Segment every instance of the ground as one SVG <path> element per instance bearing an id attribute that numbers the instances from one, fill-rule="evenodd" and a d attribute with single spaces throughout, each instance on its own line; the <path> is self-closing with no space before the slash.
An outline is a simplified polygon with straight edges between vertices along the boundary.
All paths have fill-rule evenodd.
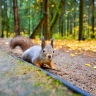
<path id="1" fill-rule="evenodd" d="M 14 56 L 10 55 L 2 50 L 1 48 L 0 50 L 0 54 L 3 54 L 1 55 L 0 56 L 0 96 L 81 96 L 80 94 L 76 93 L 69 89 L 60 82 L 57 80 L 45 74 L 46 73 L 41 70 L 41 69 L 31 65 L 30 63 L 25 62 L 22 60 Z M 89 93 L 88 96 L 90 96 Z"/>
<path id="2" fill-rule="evenodd" d="M 80 41 L 82 42 L 76 41 L 59 40 L 56 40 L 54 46 L 55 44 L 54 48 L 55 52 L 54 51 L 53 63 L 56 68 L 56 69 L 53 70 L 49 68 L 44 69 L 60 77 L 65 80 L 66 80 L 76 86 L 90 93 L 91 94 L 93 95 L 91 96 L 96 96 L 96 44 L 95 46 L 96 42 L 96 41 Z M 11 49 L 9 46 L 10 39 L 0 39 L 0 48 L 1 48 L 7 52 L 8 52 L 14 55 L 19 57 L 20 58 L 21 58 L 22 50 L 18 47 L 14 49 Z M 40 41 L 38 40 L 33 40 L 33 42 L 37 44 L 37 43 L 40 44 Z M 90 43 L 87 43 L 88 42 Z"/>

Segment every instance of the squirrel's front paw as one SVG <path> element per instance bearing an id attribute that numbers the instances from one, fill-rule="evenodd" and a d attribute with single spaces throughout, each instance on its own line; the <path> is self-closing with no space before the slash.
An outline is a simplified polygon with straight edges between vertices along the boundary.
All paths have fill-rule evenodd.
<path id="1" fill-rule="evenodd" d="M 51 66 L 52 69 L 56 69 L 55 66 Z"/>
<path id="2" fill-rule="evenodd" d="M 56 67 L 51 68 L 54 70 L 58 70 L 58 68 Z"/>
<path id="3" fill-rule="evenodd" d="M 48 65 L 53 69 L 56 69 L 52 62 Z"/>

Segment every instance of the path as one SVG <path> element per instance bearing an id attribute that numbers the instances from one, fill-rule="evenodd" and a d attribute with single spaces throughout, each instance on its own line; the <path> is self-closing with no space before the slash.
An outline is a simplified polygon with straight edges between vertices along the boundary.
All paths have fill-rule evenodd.
<path id="1" fill-rule="evenodd" d="M 67 96 L 71 95 L 69 96 L 75 96 L 73 95 L 79 96 L 81 95 L 75 95 L 77 94 L 70 91 L 70 90 L 54 79 L 53 79 L 48 76 L 43 72 L 39 69 L 38 69 L 31 65 L 16 58 L 11 56 L 4 52 L 0 49 L 0 54 L 3 54 L 1 55 L 0 56 L 0 96 L 63 96 L 67 95 Z"/>
<path id="2" fill-rule="evenodd" d="M 69 52 L 65 52 L 64 50 L 60 49 L 56 50 L 55 49 L 54 59 L 53 57 L 53 62 L 57 69 L 58 70 L 45 69 L 52 73 L 62 78 L 63 79 L 68 81 L 74 85 L 88 92 L 94 96 L 96 96 L 96 69 L 92 67 L 96 66 L 96 53 L 92 54 L 94 53 L 87 54 L 87 52 L 85 53 L 76 53 L 71 51 Z M 5 41 L 6 43 L 6 40 L 1 41 L 3 42 L 3 45 L 1 43 L 1 48 L 5 48 L 3 49 L 6 50 L 6 51 L 15 55 L 19 57 L 21 57 L 22 51 L 18 47 L 15 49 L 14 50 L 10 49 L 8 44 L 4 44 Z M 76 54 L 74 55 L 76 56 L 72 56 L 72 54 L 74 54 Z M 8 38 L 7 42 L 9 40 Z M 90 65 L 90 66 L 88 65 L 89 63 Z"/>

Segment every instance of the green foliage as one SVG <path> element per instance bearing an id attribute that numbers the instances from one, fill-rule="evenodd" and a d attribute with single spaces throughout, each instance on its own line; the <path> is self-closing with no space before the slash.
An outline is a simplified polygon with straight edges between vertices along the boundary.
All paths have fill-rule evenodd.
<path id="1" fill-rule="evenodd" d="M 57 26 L 54 31 L 53 36 L 54 38 L 59 39 L 76 39 L 78 38 L 79 24 L 79 6 L 80 0 L 66 0 L 66 2 L 64 6 L 63 11 L 59 19 L 59 22 L 55 25 Z M 30 33 L 31 35 L 33 31 L 39 23 L 39 22 L 43 16 L 44 11 L 43 8 L 44 2 L 41 0 L 18 0 L 18 10 L 20 22 L 20 25 L 21 35 L 29 37 Z M 0 17 L 2 17 L 2 29 L 4 33 L 4 37 L 6 37 L 8 33 L 8 37 L 13 37 L 15 35 L 14 32 L 14 24 L 13 9 L 13 5 L 12 0 L 2 0 L 1 6 L 3 6 L 0 8 L 1 12 Z M 92 16 L 89 14 L 92 14 L 91 10 L 91 1 L 89 0 L 85 0 L 84 3 L 84 7 L 83 24 L 83 31 L 82 36 L 88 39 L 90 39 L 92 38 L 92 34 L 96 39 L 96 28 L 94 28 L 95 32 L 93 34 L 92 29 L 92 25 L 91 20 Z M 55 14 L 58 10 L 57 9 L 60 2 L 60 0 L 50 0 L 50 6 L 49 4 L 50 10 L 50 23 L 52 23 L 54 20 L 54 18 L 53 18 Z M 40 34 L 43 34 L 43 26 Z M 38 33 L 36 37 L 40 37 L 40 35 Z M 94 14 L 94 18 L 96 18 L 96 17 L 95 12 Z M 96 20 L 94 20 L 94 25 L 96 22 Z M 61 35 L 62 33 L 63 35 L 63 36 Z M 62 24 L 63 21 L 63 26 Z M 51 26 L 51 24 L 49 25 Z"/>

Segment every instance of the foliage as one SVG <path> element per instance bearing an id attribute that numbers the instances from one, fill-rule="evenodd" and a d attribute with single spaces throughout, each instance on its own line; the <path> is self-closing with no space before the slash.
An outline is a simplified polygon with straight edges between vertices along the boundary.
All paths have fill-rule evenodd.
<path id="1" fill-rule="evenodd" d="M 56 38 L 67 38 L 65 39 L 73 38 L 77 39 L 78 38 L 79 26 L 79 6 L 80 0 L 66 0 L 66 2 L 64 6 L 63 11 L 61 15 L 54 31 L 53 36 L 56 36 Z M 44 5 L 43 0 L 18 0 L 18 10 L 20 22 L 20 25 L 21 33 L 25 36 L 29 37 L 30 33 L 31 34 L 38 24 L 42 17 L 44 12 L 43 7 Z M 4 33 L 4 37 L 13 37 L 14 35 L 14 27 L 13 8 L 13 4 L 12 0 L 2 0 L 0 10 L 1 12 L 0 17 L 2 17 L 2 19 L 0 19 L 2 22 L 2 29 Z M 92 20 L 91 22 L 92 14 L 92 1 L 88 0 L 84 0 L 84 6 L 83 23 L 83 31 L 82 35 L 84 38 L 91 39 L 93 35 L 96 39 L 96 25 L 94 28 L 94 33 L 92 30 Z M 57 10 L 58 3 L 59 5 L 60 0 L 50 0 L 49 9 L 50 7 L 50 22 L 51 22 L 53 18 L 55 13 L 59 10 Z M 39 38 L 43 33 L 43 29 L 36 35 L 39 35 Z M 96 13 L 94 10 L 94 18 L 96 18 Z M 95 19 L 94 22 L 94 26 L 96 22 L 96 20 Z M 94 1 L 94 5 L 96 6 L 96 4 Z"/>

